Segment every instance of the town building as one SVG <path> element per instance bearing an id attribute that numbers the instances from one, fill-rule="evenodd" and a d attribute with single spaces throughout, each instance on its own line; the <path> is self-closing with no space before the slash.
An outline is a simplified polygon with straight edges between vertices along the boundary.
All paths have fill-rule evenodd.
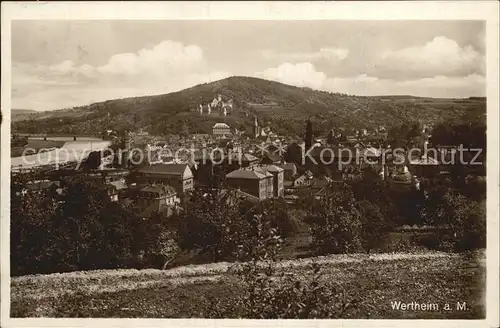
<path id="1" fill-rule="evenodd" d="M 176 190 L 172 187 L 168 185 L 150 185 L 152 186 L 147 186 L 141 189 L 140 190 L 137 197 L 137 205 L 141 212 L 141 216 L 148 217 L 155 213 L 166 213 L 170 216 L 179 201 Z"/>
<path id="2" fill-rule="evenodd" d="M 169 185 L 173 187 L 179 195 L 183 195 L 188 192 L 194 189 L 194 179 L 192 171 L 187 164 L 155 164 L 157 165 L 146 166 L 138 170 L 135 179 L 138 184 L 158 184 Z"/>
<path id="3" fill-rule="evenodd" d="M 297 173 L 297 166 L 293 163 L 283 163 L 278 165 L 280 167 L 284 170 L 284 180 L 291 181 L 293 180 Z"/>
<path id="4" fill-rule="evenodd" d="M 293 181 L 291 185 L 289 186 L 292 188 L 296 188 L 307 187 L 311 186 L 312 182 L 313 176 L 312 172 L 308 171 L 306 171 L 306 172 L 295 179 Z"/>
<path id="5" fill-rule="evenodd" d="M 225 123 L 216 123 L 212 128 L 212 134 L 215 136 L 227 136 L 231 135 L 231 128 Z"/>
<path id="6" fill-rule="evenodd" d="M 220 153 L 215 155 L 212 161 L 213 161 L 214 165 L 218 167 L 225 174 L 241 168 L 248 168 L 253 166 L 259 163 L 260 159 L 252 154 L 247 153 L 233 152 L 228 152 L 230 153 L 220 155 Z"/>
<path id="7" fill-rule="evenodd" d="M 273 176 L 271 173 L 260 171 L 262 170 L 251 168 L 246 169 L 240 169 L 233 171 L 226 175 L 226 182 L 229 187 L 240 190 L 244 192 L 259 198 L 261 200 L 267 199 L 273 197 Z"/>
<path id="8" fill-rule="evenodd" d="M 263 173 L 269 173 L 273 175 L 273 197 L 280 197 L 284 196 L 284 170 L 281 168 L 275 165 L 263 165 L 255 167 L 255 170 L 258 170 Z"/>
<path id="9" fill-rule="evenodd" d="M 410 159 L 408 167 L 410 172 L 414 175 L 420 177 L 431 177 L 439 174 L 440 168 L 439 163 L 436 159 L 424 155 L 417 159 Z"/>
<path id="10" fill-rule="evenodd" d="M 278 154 L 270 152 L 265 152 L 260 162 L 260 164 L 265 164 L 269 165 L 274 164 L 279 164 L 282 162 L 282 158 Z"/>
<path id="11" fill-rule="evenodd" d="M 114 200 L 118 201 L 120 199 L 125 197 L 128 188 L 124 178 L 121 178 L 123 179 L 109 181 L 108 184 L 112 186 L 114 190 Z"/>

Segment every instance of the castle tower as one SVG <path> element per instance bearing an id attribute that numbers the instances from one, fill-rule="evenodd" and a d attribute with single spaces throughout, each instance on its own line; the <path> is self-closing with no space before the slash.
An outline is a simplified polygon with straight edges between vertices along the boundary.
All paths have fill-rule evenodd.
<path id="1" fill-rule="evenodd" d="M 221 102 L 222 101 L 222 97 L 219 93 L 217 100 L 218 98 L 218 102 Z"/>

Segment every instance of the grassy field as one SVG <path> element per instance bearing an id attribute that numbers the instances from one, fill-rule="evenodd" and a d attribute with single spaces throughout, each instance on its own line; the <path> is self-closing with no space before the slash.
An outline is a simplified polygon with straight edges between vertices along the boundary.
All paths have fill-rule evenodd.
<path id="1" fill-rule="evenodd" d="M 217 299 L 231 300 L 237 295 L 244 292 L 242 282 L 231 272 L 231 263 L 220 263 L 181 267 L 168 270 L 109 270 L 15 277 L 11 284 L 11 317 L 123 317 L 170 318 L 207 317 L 210 305 Z M 279 262 L 278 269 L 303 275 L 308 264 L 315 261 L 322 266 L 322 280 L 338 282 L 344 290 L 344 297 L 356 305 L 343 314 L 342 318 L 437 318 L 476 319 L 484 317 L 483 293 L 485 281 L 485 262 L 483 254 L 468 255 L 428 252 L 417 254 L 337 255 Z M 394 310 L 391 304 L 399 301 L 403 302 L 434 303 L 439 304 L 439 309 L 430 311 Z M 456 302 L 466 302 L 467 310 L 456 310 Z M 451 310 L 444 310 L 445 303 L 450 303 Z"/>

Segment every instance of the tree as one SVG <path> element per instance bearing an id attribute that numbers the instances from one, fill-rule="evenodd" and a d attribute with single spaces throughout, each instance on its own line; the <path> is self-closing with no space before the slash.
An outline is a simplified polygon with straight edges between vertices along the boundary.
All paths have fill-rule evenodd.
<path id="1" fill-rule="evenodd" d="M 328 134 L 327 139 L 327 143 L 330 145 L 334 145 L 336 142 L 334 132 L 335 131 L 331 130 L 330 131 Z"/>
<path id="2" fill-rule="evenodd" d="M 343 186 L 338 190 L 331 188 L 327 190 L 326 195 L 316 202 L 308 215 L 307 219 L 311 226 L 312 244 L 317 251 L 321 253 L 349 253 L 358 251 L 361 247 L 361 233 L 362 225 L 359 211 L 355 207 L 353 194 L 348 186 Z"/>
<path id="3" fill-rule="evenodd" d="M 305 147 L 306 151 L 310 149 L 312 147 L 313 143 L 313 131 L 312 124 L 310 119 L 308 119 L 306 123 L 305 141 Z"/>
<path id="4" fill-rule="evenodd" d="M 300 224 L 295 218 L 290 215 L 288 206 L 283 199 L 270 199 L 263 202 L 257 209 L 257 214 L 262 214 L 263 218 L 267 221 L 269 221 L 270 225 L 273 229 L 276 229 L 276 233 L 280 236 L 284 238 L 293 236 L 298 232 L 300 228 Z"/>
<path id="5" fill-rule="evenodd" d="M 47 273 L 61 271 L 120 268 L 133 266 L 136 255 L 140 252 L 139 223 L 134 214 L 117 203 L 111 201 L 107 191 L 102 185 L 78 179 L 68 179 L 62 196 L 50 189 L 24 192 L 24 188 L 16 179 L 12 188 L 11 217 L 11 266 L 13 274 Z"/>
<path id="6" fill-rule="evenodd" d="M 224 195 L 218 190 L 214 189 L 209 191 L 199 190 L 195 190 L 185 204 L 185 211 L 181 212 L 179 217 L 178 240 L 179 244 L 182 249 L 200 249 L 204 252 L 209 254 L 216 261 L 230 257 L 235 257 L 239 250 L 248 240 L 249 236 L 248 234 L 251 229 L 250 223 L 246 221 L 232 201 L 230 194 Z"/>
<path id="7" fill-rule="evenodd" d="M 466 148 L 479 148 L 485 150 L 486 148 L 486 123 L 476 119 L 471 120 L 469 119 L 462 121 L 460 118 L 459 120 L 450 122 L 443 122 L 435 126 L 432 132 L 432 138 L 431 140 L 434 145 L 462 145 Z"/>
<path id="8" fill-rule="evenodd" d="M 375 248 L 380 241 L 382 236 L 389 231 L 389 226 L 381 212 L 378 206 L 371 202 L 366 200 L 364 200 L 357 203 L 356 206 L 360 214 L 361 222 L 362 226 L 361 231 L 361 235 L 362 245 L 366 252 L 369 253 L 371 249 Z"/>
<path id="9" fill-rule="evenodd" d="M 94 151 L 90 153 L 87 159 L 84 164 L 84 166 L 86 169 L 93 170 L 98 169 L 101 164 L 101 151 Z"/>
<path id="10" fill-rule="evenodd" d="M 62 204 L 58 209 L 55 219 L 55 224 L 59 227 L 57 239 L 58 248 L 61 253 L 61 264 L 65 270 L 63 271 L 71 270 L 94 269 L 98 267 L 95 262 L 98 261 L 96 251 L 102 247 L 102 243 L 105 242 L 104 231 L 100 218 L 100 211 L 110 203 L 110 199 L 106 191 L 94 183 L 81 180 L 77 178 L 69 182 L 62 200 Z"/>
<path id="11" fill-rule="evenodd" d="M 180 249 L 176 237 L 176 228 L 179 223 L 175 220 L 179 216 L 166 217 L 160 213 L 156 213 L 151 216 L 152 217 L 139 219 L 139 224 L 134 237 L 136 241 L 133 248 L 139 250 L 140 254 L 140 260 L 142 265 L 160 268 L 165 268 L 168 263 L 173 259 Z"/>
<path id="12" fill-rule="evenodd" d="M 285 153 L 284 158 L 286 162 L 294 163 L 298 166 L 302 166 L 303 164 L 303 149 L 296 143 L 291 143 L 287 148 Z"/>
<path id="13" fill-rule="evenodd" d="M 441 224 L 450 227 L 453 233 L 453 241 L 455 249 L 460 251 L 469 250 L 477 248 L 482 248 L 486 246 L 486 213 L 485 202 L 479 202 L 471 201 L 461 194 L 450 189 L 444 196 L 441 204 L 439 207 L 436 221 Z"/>
<path id="14" fill-rule="evenodd" d="M 11 147 L 23 147 L 28 144 L 28 138 L 26 137 L 22 137 L 18 135 L 14 135 L 11 141 Z"/>
<path id="15" fill-rule="evenodd" d="M 395 198 L 391 193 L 387 185 L 379 177 L 375 170 L 371 168 L 368 168 L 363 171 L 363 179 L 356 181 L 351 184 L 353 193 L 357 202 L 368 201 L 378 208 L 388 225 L 396 226 L 401 222 L 398 222 L 399 217 L 397 210 Z"/>
<path id="16" fill-rule="evenodd" d="M 55 247 L 52 242 L 51 237 L 54 232 L 53 218 L 56 210 L 56 205 L 54 201 L 39 193 L 29 192 L 22 195 L 23 186 L 13 181 L 11 189 L 10 237 L 11 269 L 12 275 L 20 275 L 32 273 L 44 273 L 51 272 L 54 268 L 56 258 L 54 255 L 55 251 Z"/>

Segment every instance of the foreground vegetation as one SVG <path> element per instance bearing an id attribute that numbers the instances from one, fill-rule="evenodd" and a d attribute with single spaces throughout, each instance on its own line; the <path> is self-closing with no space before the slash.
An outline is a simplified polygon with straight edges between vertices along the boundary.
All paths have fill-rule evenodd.
<path id="1" fill-rule="evenodd" d="M 280 262 L 270 266 L 265 262 L 260 262 L 257 275 L 252 275 L 245 266 L 223 263 L 184 267 L 167 270 L 108 270 L 13 278 L 11 290 L 12 303 L 11 317 L 126 317 L 159 318 L 216 317 L 233 318 L 396 318 L 476 319 L 483 318 L 485 311 L 482 295 L 485 278 L 485 262 L 483 253 L 464 254 L 426 253 L 413 255 L 403 254 L 371 255 L 337 255 L 318 258 Z M 438 303 L 442 309 L 435 311 L 410 311 L 392 310 L 392 301 L 427 303 Z M 455 310 L 456 302 L 467 302 L 467 310 Z M 448 302 L 454 310 L 446 311 L 441 307 Z"/>
<path id="2" fill-rule="evenodd" d="M 141 217 L 134 206 L 111 201 L 105 185 L 75 178 L 63 180 L 63 189 L 27 190 L 26 185 L 34 177 L 18 175 L 12 177 L 11 218 L 11 271 L 14 277 L 12 285 L 12 316 L 83 316 L 275 318 L 479 318 L 485 315 L 480 291 L 484 290 L 484 257 L 471 255 L 471 251 L 484 248 L 486 243 L 485 180 L 467 178 L 457 169 L 447 178 L 422 179 L 420 188 L 394 191 L 371 170 L 366 170 L 361 180 L 331 184 L 323 189 L 320 197 L 313 196 L 308 189 L 301 193 L 296 205 L 288 205 L 282 198 L 256 203 L 243 200 L 224 187 L 224 180 L 214 179 L 207 188 L 199 188 L 182 199 L 182 207 L 170 218 L 157 213 L 147 218 Z M 441 308 L 431 311 L 394 311 L 390 302 L 436 303 Z M 219 262 L 199 267 L 181 267 L 173 270 L 120 270 L 126 268 L 166 268 L 188 264 Z M 457 302 L 466 302 L 469 306 L 461 311 L 443 309 L 445 302 L 455 306 Z M 80 272 L 97 269 L 119 269 L 110 271 Z M 470 135 L 481 137 L 483 132 L 479 129 Z M 42 276 L 28 274 L 67 272 Z M 451 131 L 465 131 L 459 125 Z M 448 253 L 433 253 L 428 250 L 440 250 Z M 336 254 L 321 259 L 317 255 Z M 402 226 L 410 228 L 402 231 L 395 228 Z M 423 253 L 414 256 L 416 249 Z M 406 254 L 387 254 L 396 251 Z"/>

